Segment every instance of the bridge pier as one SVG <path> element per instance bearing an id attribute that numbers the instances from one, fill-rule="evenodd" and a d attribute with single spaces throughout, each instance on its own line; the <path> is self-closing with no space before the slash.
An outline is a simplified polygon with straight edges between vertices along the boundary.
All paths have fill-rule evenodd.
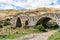
<path id="1" fill-rule="evenodd" d="M 56 22 L 58 25 L 60 30 L 60 19 L 57 19 Z"/>

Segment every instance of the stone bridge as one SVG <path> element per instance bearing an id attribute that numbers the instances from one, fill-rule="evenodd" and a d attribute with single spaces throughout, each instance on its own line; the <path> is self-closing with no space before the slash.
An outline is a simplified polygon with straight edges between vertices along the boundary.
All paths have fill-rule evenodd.
<path id="1" fill-rule="evenodd" d="M 42 13 L 44 14 L 40 13 L 20 13 L 16 15 L 14 15 L 14 16 L 11 21 L 10 21 L 12 26 L 14 27 L 19 26 L 19 27 L 30 26 L 34 26 L 40 23 L 45 23 L 49 21 L 49 20 L 53 20 L 55 22 L 60 26 L 60 13 Z"/>

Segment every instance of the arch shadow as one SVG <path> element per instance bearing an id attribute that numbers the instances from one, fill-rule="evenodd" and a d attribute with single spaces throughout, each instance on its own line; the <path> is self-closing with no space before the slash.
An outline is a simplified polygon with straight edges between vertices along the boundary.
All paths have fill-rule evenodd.
<path id="1" fill-rule="evenodd" d="M 28 20 L 25 21 L 25 26 L 29 25 L 28 24 Z"/>
<path id="2" fill-rule="evenodd" d="M 16 27 L 22 27 L 21 19 L 18 17 L 16 23 Z"/>

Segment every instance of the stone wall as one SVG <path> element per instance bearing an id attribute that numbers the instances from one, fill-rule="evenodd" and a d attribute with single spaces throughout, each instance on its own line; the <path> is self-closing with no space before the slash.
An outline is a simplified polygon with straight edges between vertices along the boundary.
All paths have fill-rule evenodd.
<path id="1" fill-rule="evenodd" d="M 60 13 L 42 13 L 44 14 L 38 13 L 33 14 L 35 13 L 19 13 L 21 14 L 14 15 L 14 16 L 11 21 L 10 21 L 12 26 L 15 27 L 16 25 L 16 21 L 18 17 L 20 18 L 22 25 L 22 27 L 25 26 L 25 22 L 28 21 L 28 25 L 26 26 L 32 26 L 36 25 L 36 24 L 38 21 L 39 20 L 42 18 L 47 17 L 52 19 L 53 20 L 60 26 Z"/>

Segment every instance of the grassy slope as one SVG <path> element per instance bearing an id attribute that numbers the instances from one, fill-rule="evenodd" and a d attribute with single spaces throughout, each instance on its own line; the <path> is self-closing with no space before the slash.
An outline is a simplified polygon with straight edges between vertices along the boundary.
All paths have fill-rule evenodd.
<path id="1" fill-rule="evenodd" d="M 28 34 L 35 33 L 36 33 L 40 32 L 33 28 L 26 28 L 28 29 L 23 28 L 19 29 L 21 28 L 17 28 L 13 30 L 11 29 L 4 28 L 4 29 L 5 30 L 1 29 L 2 32 L 0 32 L 4 34 L 0 34 L 0 40 L 11 39 L 17 38 Z M 3 33 L 3 31 L 4 31 L 4 32 Z M 6 34 L 7 33 L 9 34 Z"/>
<path id="2" fill-rule="evenodd" d="M 0 17 L 5 18 L 6 16 L 9 17 L 10 16 L 11 18 L 11 15 L 15 15 L 19 13 L 26 13 L 26 12 L 30 13 L 34 13 L 43 12 L 60 12 L 60 10 L 55 8 L 36 8 L 38 9 L 26 10 L 0 10 Z"/>
<path id="3" fill-rule="evenodd" d="M 58 31 L 52 35 L 47 39 L 49 40 L 60 40 L 60 31 Z"/>

